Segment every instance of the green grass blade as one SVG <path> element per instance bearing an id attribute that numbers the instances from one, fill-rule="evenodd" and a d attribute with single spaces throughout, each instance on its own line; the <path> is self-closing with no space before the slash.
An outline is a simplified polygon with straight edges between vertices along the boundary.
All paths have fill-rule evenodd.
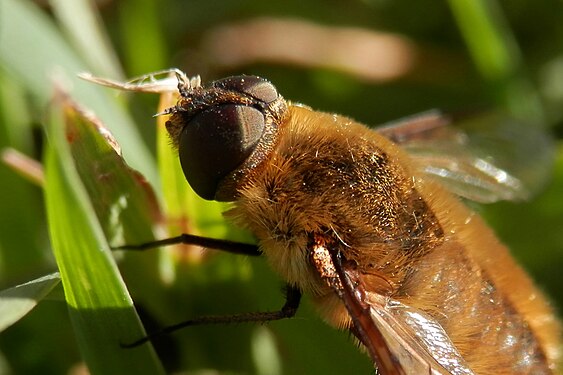
<path id="1" fill-rule="evenodd" d="M 50 234 L 53 248 L 59 268 L 71 319 L 81 353 L 89 369 L 92 374 L 156 374 L 164 372 L 151 346 L 146 345 L 133 349 L 122 349 L 119 342 L 129 342 L 145 334 L 110 251 L 102 229 L 72 159 L 68 143 L 81 142 L 80 135 L 69 131 L 68 127 L 81 128 L 93 125 L 66 101 L 59 101 L 52 114 L 49 132 L 50 145 L 46 159 L 46 202 Z M 94 164 L 97 160 L 96 149 L 89 147 Z"/>
<path id="2" fill-rule="evenodd" d="M 55 76 L 69 85 L 73 85 L 73 97 L 93 110 L 111 130 L 120 143 L 134 168 L 141 171 L 154 184 L 158 179 L 154 161 L 129 115 L 116 99 L 115 94 L 105 89 L 79 79 L 76 74 L 92 69 L 77 56 L 55 25 L 33 2 L 13 0 L 1 0 L 0 5 L 0 65 L 4 69 L 31 93 L 41 106 L 46 105 L 51 98 L 53 77 Z"/>
<path id="3" fill-rule="evenodd" d="M 60 277 L 58 273 L 54 273 L 10 288 L 0 292 L 0 331 L 2 331 L 16 322 L 26 315 L 30 311 L 60 282 Z"/>
<path id="4" fill-rule="evenodd" d="M 101 24 L 99 12 L 94 1 L 86 0 L 49 0 L 52 7 L 57 18 L 64 27 L 66 34 L 71 40 L 77 51 L 79 51 L 84 60 L 89 62 L 90 67 L 99 74 L 117 79 L 124 79 L 118 58 L 111 47 L 111 43 Z"/>
<path id="5" fill-rule="evenodd" d="M 535 120 L 543 118 L 543 111 L 537 93 L 521 72 L 522 58 L 521 51 L 498 3 L 493 0 L 449 0 L 449 4 L 475 64 L 483 77 L 492 85 L 500 103 L 506 106 L 514 115 Z"/>
<path id="6" fill-rule="evenodd" d="M 475 62 L 482 74 L 490 80 L 496 80 L 507 77 L 515 72 L 520 64 L 521 58 L 519 50 L 510 30 L 502 16 L 502 12 L 495 1 L 467 0 L 449 0 L 450 6 Z"/>
<path id="7" fill-rule="evenodd" d="M 128 70 L 133 76 L 145 74 L 152 71 L 168 68 L 170 63 L 169 52 L 167 47 L 168 41 L 163 31 L 163 19 L 159 16 L 162 12 L 163 3 L 158 0 L 144 0 L 140 1 L 122 1 L 118 3 L 119 15 L 120 36 L 123 42 L 123 61 Z M 140 34 L 138 30 L 144 30 Z"/>
<path id="8" fill-rule="evenodd" d="M 153 241 L 153 225 L 159 221 L 161 214 L 155 193 L 150 185 L 140 173 L 130 168 L 121 156 L 121 148 L 113 136 L 98 119 L 84 113 L 77 107 L 75 110 L 66 110 L 66 136 L 70 140 L 69 147 L 76 169 L 92 203 L 97 217 L 103 228 L 105 236 L 110 240 L 111 244 L 116 246 L 125 243 L 134 243 Z"/>

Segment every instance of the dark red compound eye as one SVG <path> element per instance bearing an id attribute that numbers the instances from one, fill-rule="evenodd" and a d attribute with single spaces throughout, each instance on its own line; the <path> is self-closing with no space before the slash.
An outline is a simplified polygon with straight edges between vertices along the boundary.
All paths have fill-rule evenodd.
<path id="1" fill-rule="evenodd" d="M 282 100 L 273 84 L 260 77 L 243 75 L 226 78 L 213 82 L 209 88 L 203 90 L 187 89 L 183 95 L 183 106 L 175 111 L 170 124 L 178 124 L 181 128 L 178 144 L 180 161 L 186 179 L 197 194 L 208 200 L 218 199 L 216 195 L 222 181 L 228 175 L 236 171 L 251 155 L 265 132 L 267 121 L 272 122 L 272 117 L 284 108 L 275 101 Z M 231 199 L 230 195 L 221 197 L 221 199 Z"/>
<path id="2" fill-rule="evenodd" d="M 187 180 L 196 193 L 205 199 L 210 200 L 214 199 L 216 191 L 221 180 L 244 162 L 253 151 L 261 137 L 265 126 L 265 119 L 261 111 L 252 107 L 242 105 L 226 104 L 211 107 L 194 116 L 184 128 L 181 134 L 179 145 L 179 155 L 182 168 Z"/>

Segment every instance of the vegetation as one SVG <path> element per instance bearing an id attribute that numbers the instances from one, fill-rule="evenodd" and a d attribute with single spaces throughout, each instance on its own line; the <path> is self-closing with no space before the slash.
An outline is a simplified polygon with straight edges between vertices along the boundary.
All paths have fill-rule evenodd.
<path id="1" fill-rule="evenodd" d="M 450 0 L 446 2 L 424 1 L 225 1 L 198 2 L 174 0 L 112 1 L 61 0 L 41 1 L 0 0 L 0 146 L 5 163 L 0 164 L 0 290 L 0 374 L 78 374 L 86 365 L 93 374 L 185 372 L 191 374 L 314 374 L 371 373 L 370 359 L 358 350 L 349 335 L 324 325 L 306 300 L 296 319 L 261 325 L 193 327 L 155 341 L 155 345 L 126 350 L 119 345 L 144 335 L 139 315 L 148 332 L 195 316 L 278 309 L 282 304 L 281 282 L 263 260 L 182 248 L 130 254 L 112 253 L 109 246 L 161 238 L 183 231 L 250 242 L 249 236 L 223 223 L 220 213 L 225 207 L 195 199 L 182 177 L 161 125 L 151 116 L 159 110 L 158 95 L 124 95 L 77 79 L 79 71 L 120 80 L 175 66 L 206 81 L 243 72 L 270 78 L 285 98 L 325 111 L 341 113 L 374 125 L 433 108 L 457 111 L 500 110 L 554 136 L 554 154 L 548 153 L 548 144 L 530 144 L 520 138 L 531 161 L 539 154 L 553 155 L 553 162 L 538 163 L 537 170 L 549 170 L 549 179 L 529 178 L 537 194 L 528 202 L 476 206 L 559 308 L 563 308 L 560 268 L 563 263 L 563 151 L 563 41 L 562 2 L 554 0 L 520 1 Z M 101 124 L 111 130 L 116 141 L 99 133 Z M 13 149 L 41 162 L 40 170 Z M 82 110 L 88 109 L 100 120 L 94 120 Z M 123 159 L 113 149 L 118 142 Z"/>

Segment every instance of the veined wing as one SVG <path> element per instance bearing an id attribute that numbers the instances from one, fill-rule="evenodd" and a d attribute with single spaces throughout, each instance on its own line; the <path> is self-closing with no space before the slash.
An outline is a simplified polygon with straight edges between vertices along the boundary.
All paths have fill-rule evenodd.
<path id="1" fill-rule="evenodd" d="M 342 284 L 342 290 L 338 292 L 347 308 L 355 327 L 353 331 L 366 346 L 370 352 L 376 352 L 372 357 L 377 365 L 381 375 L 394 374 L 464 375 L 470 375 L 474 374 L 454 345 L 441 325 L 424 312 L 406 305 L 387 297 L 366 291 L 361 280 L 361 275 L 355 270 L 342 265 L 333 255 L 334 264 Z M 380 362 L 382 356 L 391 358 L 386 362 L 393 363 L 394 368 Z M 381 341 L 385 347 L 381 350 L 382 346 Z"/>
<path id="2" fill-rule="evenodd" d="M 452 119 L 438 111 L 430 111 L 388 124 L 375 130 L 397 143 L 411 155 L 421 171 L 437 179 L 452 192 L 465 198 L 483 203 L 488 203 L 500 200 L 520 200 L 527 199 L 533 191 L 543 186 L 548 177 L 553 158 L 553 143 L 544 130 L 502 114 L 490 113 L 486 115 L 474 116 L 463 121 L 456 121 L 456 126 L 452 125 Z"/>
<path id="3" fill-rule="evenodd" d="M 375 326 L 382 334 L 392 352 L 404 368 L 409 369 L 409 373 L 416 374 L 436 374 L 467 375 L 474 374 L 457 350 L 442 327 L 425 313 L 404 305 L 397 301 L 377 296 L 376 301 L 371 298 L 370 311 Z"/>
<path id="4" fill-rule="evenodd" d="M 309 249 L 311 262 L 319 274 L 335 292 L 343 302 L 352 320 L 351 330 L 366 348 L 380 375 L 405 375 L 414 374 L 443 375 L 473 375 L 472 371 L 455 347 L 442 327 L 433 319 L 428 314 L 389 298 L 366 290 L 361 274 L 356 269 L 353 263 L 349 263 L 342 259 L 342 254 L 332 239 L 322 235 L 313 235 Z"/>

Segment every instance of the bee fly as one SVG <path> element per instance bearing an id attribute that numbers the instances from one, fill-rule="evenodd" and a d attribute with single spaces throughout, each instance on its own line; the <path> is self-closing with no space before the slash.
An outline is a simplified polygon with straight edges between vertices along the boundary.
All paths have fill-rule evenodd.
<path id="1" fill-rule="evenodd" d="M 309 295 L 323 318 L 333 326 L 349 330 L 362 342 L 380 374 L 554 374 L 559 357 L 559 324 L 544 297 L 487 226 L 451 192 L 478 201 L 519 198 L 523 188 L 516 178 L 463 150 L 462 134 L 450 127 L 443 117 L 431 113 L 374 130 L 345 117 L 317 111 L 286 101 L 269 81 L 255 76 L 228 77 L 202 87 L 199 77 L 190 79 L 177 70 L 175 80 L 146 80 L 128 85 L 86 76 L 91 81 L 126 90 L 160 92 L 179 90 L 178 104 L 160 114 L 169 116 L 166 126 L 188 183 L 203 199 L 234 202 L 226 216 L 255 235 L 259 247 L 186 235 L 141 246 L 124 246 L 138 249 L 183 242 L 252 255 L 263 254 L 288 285 L 287 302 L 279 312 L 241 316 L 241 321 L 281 319 L 295 315 L 302 292 Z M 454 155 L 434 150 L 429 154 L 404 151 L 435 144 L 435 140 L 455 145 Z M 199 319 L 170 328 L 205 322 L 222 322 L 221 318 Z"/>

